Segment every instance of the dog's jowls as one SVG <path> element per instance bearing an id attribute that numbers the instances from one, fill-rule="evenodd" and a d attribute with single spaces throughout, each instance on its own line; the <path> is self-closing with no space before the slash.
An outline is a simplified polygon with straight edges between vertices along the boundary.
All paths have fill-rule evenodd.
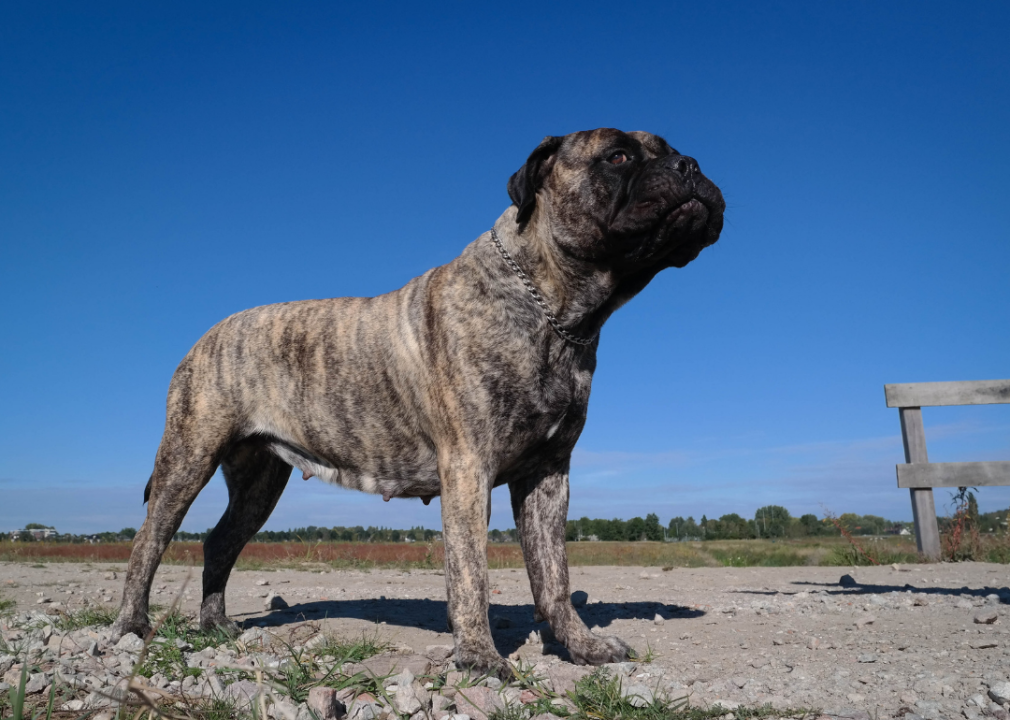
<path id="1" fill-rule="evenodd" d="M 135 539 L 115 633 L 147 633 L 150 586 L 161 557 L 192 502 L 220 465 L 229 491 L 229 507 L 206 541 L 201 626 L 235 629 L 225 612 L 225 585 L 239 552 L 270 516 L 295 467 L 305 475 L 390 498 L 441 498 L 449 617 L 459 665 L 508 675 L 508 666 L 495 648 L 489 628 L 486 547 L 491 488 L 507 483 L 536 608 L 577 663 L 597 664 L 625 659 L 630 649 L 620 639 L 592 634 L 571 606 L 565 542 L 570 456 L 585 423 L 600 326 L 665 267 L 683 267 L 720 236 L 724 205 L 719 189 L 700 172 L 697 163 L 652 134 L 601 129 L 545 139 L 507 183 L 512 204 L 494 224 L 498 242 L 541 297 L 542 306 L 486 232 L 449 264 L 432 269 L 395 292 L 372 298 L 337 298 L 270 305 L 238 313 L 213 327 L 182 360 L 170 384 L 165 429 L 145 496 L 149 502 L 147 518 Z M 549 322 L 544 306 L 556 316 L 560 332 Z M 582 345 L 561 335 L 592 340 Z"/>

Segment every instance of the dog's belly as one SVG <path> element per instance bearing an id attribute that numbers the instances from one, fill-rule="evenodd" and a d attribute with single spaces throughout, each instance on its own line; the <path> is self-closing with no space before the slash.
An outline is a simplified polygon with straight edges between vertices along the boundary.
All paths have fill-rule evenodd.
<path id="1" fill-rule="evenodd" d="M 268 445 L 272 452 L 286 462 L 302 472 L 305 480 L 315 477 L 325 482 L 346 488 L 381 495 L 387 500 L 393 497 L 420 497 L 427 503 L 433 497 L 442 494 L 434 452 L 421 449 L 406 456 L 341 457 L 340 453 L 324 453 L 311 450 L 289 439 L 271 432 Z"/>

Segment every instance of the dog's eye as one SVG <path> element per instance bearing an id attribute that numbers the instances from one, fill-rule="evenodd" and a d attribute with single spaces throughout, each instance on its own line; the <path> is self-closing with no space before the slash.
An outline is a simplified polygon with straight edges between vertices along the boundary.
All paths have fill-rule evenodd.
<path id="1" fill-rule="evenodd" d="M 630 160 L 629 156 L 625 152 L 621 151 L 617 151 L 608 158 L 608 162 L 612 164 L 617 165 L 622 164 Z"/>

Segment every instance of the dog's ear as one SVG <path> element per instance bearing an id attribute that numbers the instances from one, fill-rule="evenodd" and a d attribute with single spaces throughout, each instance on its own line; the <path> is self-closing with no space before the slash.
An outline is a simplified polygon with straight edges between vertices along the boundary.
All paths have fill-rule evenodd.
<path id="1" fill-rule="evenodd" d="M 518 208 L 517 223 L 521 225 L 527 221 L 535 208 L 537 191 L 541 188 L 553 164 L 555 153 L 561 145 L 563 137 L 547 136 L 530 155 L 526 162 L 508 181 L 507 188 L 510 199 Z"/>

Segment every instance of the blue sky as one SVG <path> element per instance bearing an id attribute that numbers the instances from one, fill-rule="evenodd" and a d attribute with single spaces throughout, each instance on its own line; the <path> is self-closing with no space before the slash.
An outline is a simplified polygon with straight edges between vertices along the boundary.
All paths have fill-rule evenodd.
<path id="1" fill-rule="evenodd" d="M 908 493 L 895 488 L 894 463 L 902 461 L 897 411 L 884 407 L 883 383 L 1010 377 L 1010 7 L 1004 3 L 592 3 L 425 4 L 109 3 L 87 9 L 75 3 L 5 3 L 0 11 L 0 351 L 0 531 L 36 521 L 79 532 L 140 525 L 141 496 L 163 428 L 165 391 L 175 365 L 206 329 L 232 312 L 275 301 L 384 293 L 456 255 L 509 205 L 504 184 L 543 136 L 602 126 L 654 131 L 694 158 L 726 194 L 727 222 L 721 241 L 684 270 L 667 270 L 604 327 L 588 423 L 573 460 L 571 516 L 752 514 L 760 504 L 783 504 L 794 513 L 857 512 L 910 520 Z M 267 528 L 306 525 L 439 526 L 438 503 L 391 502 L 294 478 Z M 930 458 L 944 461 L 1010 459 L 1010 407 L 925 409 Z M 183 528 L 200 531 L 216 523 L 226 499 L 217 478 L 192 508 Z M 1010 506 L 1010 487 L 980 492 L 983 511 Z M 512 526 L 505 489 L 495 490 L 492 526 Z"/>

